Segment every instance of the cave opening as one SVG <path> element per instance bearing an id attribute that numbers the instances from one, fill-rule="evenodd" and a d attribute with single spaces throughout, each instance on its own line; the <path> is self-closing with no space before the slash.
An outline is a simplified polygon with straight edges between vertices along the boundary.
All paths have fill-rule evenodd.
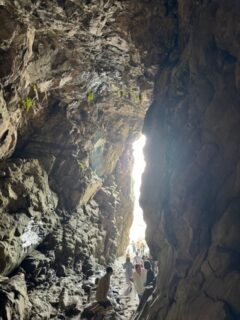
<path id="1" fill-rule="evenodd" d="M 139 204 L 140 192 L 142 178 L 142 174 L 144 170 L 145 166 L 145 162 L 143 153 L 143 149 L 146 141 L 146 136 L 142 135 L 132 144 L 133 150 L 133 160 L 134 160 L 133 164 L 132 175 L 133 185 L 134 201 L 133 218 L 133 222 L 130 231 L 130 241 L 128 249 L 129 253 L 134 254 L 137 250 L 142 256 L 148 254 L 148 249 L 146 245 L 145 238 L 145 232 L 146 226 L 145 222 L 143 218 L 143 213 L 142 209 Z"/>

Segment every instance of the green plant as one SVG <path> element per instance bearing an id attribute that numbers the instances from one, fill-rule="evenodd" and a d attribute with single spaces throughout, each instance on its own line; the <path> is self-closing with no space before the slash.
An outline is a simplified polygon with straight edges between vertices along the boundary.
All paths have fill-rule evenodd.
<path id="1" fill-rule="evenodd" d="M 35 106 L 35 101 L 29 97 L 26 97 L 22 102 L 24 107 L 27 112 L 32 108 L 36 107 Z"/>
<path id="2" fill-rule="evenodd" d="M 86 169 L 86 164 L 84 163 L 79 160 L 77 160 L 79 167 L 82 171 Z"/>
<path id="3" fill-rule="evenodd" d="M 93 91 L 88 91 L 87 96 L 87 100 L 90 104 L 91 103 L 94 101 L 94 95 Z"/>

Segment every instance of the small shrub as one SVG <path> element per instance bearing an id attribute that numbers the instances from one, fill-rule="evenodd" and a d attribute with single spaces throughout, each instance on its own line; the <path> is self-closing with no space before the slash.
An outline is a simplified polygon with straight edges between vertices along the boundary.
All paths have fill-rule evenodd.
<path id="1" fill-rule="evenodd" d="M 87 94 L 87 100 L 90 104 L 91 103 L 94 101 L 94 95 L 93 91 L 89 91 Z"/>
<path id="2" fill-rule="evenodd" d="M 23 101 L 23 103 L 22 101 L 24 107 L 27 112 L 30 110 L 30 109 L 35 107 L 35 101 L 29 97 L 26 97 Z"/>

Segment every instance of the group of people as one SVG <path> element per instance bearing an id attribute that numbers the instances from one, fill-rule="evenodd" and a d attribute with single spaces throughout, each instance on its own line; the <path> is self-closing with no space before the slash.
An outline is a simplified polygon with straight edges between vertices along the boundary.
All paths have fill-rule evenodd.
<path id="1" fill-rule="evenodd" d="M 135 254 L 136 254 L 137 251 L 141 256 L 144 256 L 146 248 L 147 247 L 146 244 L 145 240 L 141 239 L 143 240 L 138 240 L 136 241 L 132 240 L 130 245 L 129 248 L 129 249 L 131 248 L 132 253 Z"/>
<path id="2" fill-rule="evenodd" d="M 127 255 L 125 263 L 122 265 L 125 270 L 126 281 L 129 287 L 128 287 L 130 292 L 132 288 L 132 282 L 140 301 L 145 289 L 150 286 L 153 287 L 155 286 L 155 278 L 154 265 L 154 261 L 150 260 L 145 260 L 140 256 L 138 251 L 137 251 L 132 263 L 129 255 Z M 111 306 L 111 304 L 107 297 L 110 285 L 110 278 L 113 273 L 112 267 L 106 267 L 106 274 L 99 280 L 96 293 L 96 300 L 103 308 L 107 308 Z"/>
<path id="3" fill-rule="evenodd" d="M 126 281 L 128 285 L 130 291 L 132 288 L 132 282 L 134 285 L 134 287 L 138 295 L 140 301 L 146 287 L 155 285 L 155 272 L 154 274 L 155 265 L 154 261 L 150 260 L 144 259 L 145 257 L 140 256 L 138 251 L 136 251 L 136 255 L 133 259 L 132 263 L 129 255 L 127 255 L 126 260 L 126 262 L 122 265 L 125 270 Z"/>
<path id="4" fill-rule="evenodd" d="M 132 263 L 130 257 L 127 253 L 125 264 L 124 262 L 123 267 L 125 270 L 125 274 L 129 292 L 132 290 L 132 282 L 139 299 L 140 302 L 144 292 L 147 288 L 153 288 L 155 285 L 155 274 L 154 270 L 155 264 L 151 259 L 147 260 L 145 256 L 141 257 L 138 250 L 135 255 Z M 97 302 L 89 307 L 86 308 L 82 314 L 81 318 L 88 319 L 92 319 L 93 316 L 102 312 L 106 312 L 107 310 L 112 308 L 112 304 L 108 298 L 108 293 L 110 286 L 110 279 L 113 273 L 112 267 L 108 266 L 106 269 L 106 273 L 100 278 L 98 282 L 96 294 L 96 298 Z"/>

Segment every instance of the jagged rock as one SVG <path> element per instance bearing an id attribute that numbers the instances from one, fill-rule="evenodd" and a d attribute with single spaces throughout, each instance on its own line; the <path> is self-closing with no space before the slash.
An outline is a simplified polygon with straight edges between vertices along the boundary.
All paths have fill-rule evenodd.
<path id="1" fill-rule="evenodd" d="M 1 230 L 0 247 L 0 273 L 6 275 L 20 264 L 23 259 L 37 246 L 52 229 L 57 220 L 54 210 L 57 203 L 57 198 L 49 189 L 47 176 L 39 164 L 38 160 L 14 160 L 4 163 L 0 163 L 0 169 L 2 176 L 0 183 L 1 185 L 1 210 L 0 226 Z"/>
<path id="2" fill-rule="evenodd" d="M 2 19 L 1 43 L 2 71 L 0 75 L 2 86 L 1 105 L 4 112 L 4 127 L 2 133 L 2 158 L 9 157 L 15 148 L 18 131 L 18 143 L 14 154 L 14 158 L 38 159 L 48 175 L 49 185 L 59 199 L 57 211 L 61 219 L 53 233 L 49 235 L 42 246 L 42 250 L 55 251 L 55 266 L 60 274 L 67 274 L 69 266 L 80 272 L 82 261 L 87 257 L 94 257 L 103 263 L 114 260 L 118 250 L 122 253 L 127 244 L 132 212 L 132 201 L 130 189 L 130 176 L 126 174 L 124 182 L 120 177 L 120 163 L 131 157 L 124 145 L 138 135 L 150 97 L 154 72 L 151 65 L 145 68 L 141 60 L 140 54 L 130 35 L 132 19 L 128 9 L 133 13 L 138 11 L 138 7 L 120 1 L 79 3 L 74 1 L 35 2 L 13 3 L 7 0 L 1 3 L 0 12 Z M 95 199 L 95 194 L 107 187 L 111 195 L 106 201 L 111 201 L 110 220 L 102 223 L 103 212 Z M 7 210 L 11 215 L 22 208 L 28 211 L 28 198 L 12 199 L 11 204 Z M 20 249 L 13 247 L 19 256 L 9 269 L 3 272 L 7 272 L 32 250 L 22 253 Z M 30 209 L 26 216 L 20 215 L 27 225 L 28 215 L 35 215 Z M 7 255 L 8 241 L 2 244 L 2 251 Z M 41 241 L 49 232 L 48 226 Z M 24 230 L 17 230 L 18 238 Z M 149 77 L 144 71 L 149 67 Z M 119 183 L 119 189 L 114 182 L 118 179 Z M 119 202 L 124 199 L 124 208 Z M 43 207 L 35 211 L 45 211 Z M 5 127 L 8 134 L 5 138 Z M 132 164 L 129 160 L 129 171 Z M 128 190 L 124 191 L 127 184 Z M 26 190 L 27 195 L 31 190 Z"/>
<path id="3" fill-rule="evenodd" d="M 6 1 L 2 10 L 4 18 L 4 26 L 9 25 L 14 42 L 9 41 L 7 50 L 12 54 L 4 74 L 9 84 L 8 88 L 4 88 L 8 108 L 15 104 L 21 112 L 22 117 L 27 123 L 26 129 L 22 120 L 17 121 L 21 129 L 20 142 L 16 155 L 40 158 L 41 163 L 46 166 L 51 188 L 57 193 L 60 200 L 60 209 L 68 211 L 69 220 L 63 226 L 59 223 L 57 229 L 47 239 L 48 243 L 44 248 L 56 250 L 56 264 L 63 275 L 67 275 L 70 267 L 76 266 L 85 257 L 94 256 L 103 262 L 114 259 L 117 249 L 117 243 L 124 239 L 119 247 L 124 249 L 130 224 L 126 224 L 126 229 L 122 228 L 120 233 L 115 225 L 124 226 L 125 221 L 132 220 L 120 211 L 119 200 L 121 196 L 120 191 L 108 186 L 110 195 L 107 201 L 111 199 L 110 212 L 102 212 L 91 205 L 76 213 L 76 209 L 87 203 L 102 184 L 101 180 L 94 179 L 89 164 L 102 179 L 112 174 L 124 149 L 124 144 L 130 135 L 130 125 L 133 133 L 139 131 L 146 106 L 149 99 L 148 95 L 151 87 L 145 88 L 147 82 L 140 61 L 139 53 L 133 44 L 129 45 L 129 25 L 132 17 L 125 13 L 127 8 L 134 12 L 139 10 L 128 4 L 126 9 L 121 1 L 111 1 L 107 3 L 92 2 L 79 4 L 70 1 L 49 3 L 17 3 L 13 5 Z M 22 58 L 17 52 L 18 40 L 26 50 L 23 63 L 17 71 L 13 62 Z M 93 91 L 95 103 L 90 103 L 86 98 L 89 91 Z M 18 29 L 15 34 L 12 19 L 18 16 Z M 125 201 L 131 205 L 129 194 L 125 192 Z M 12 76 L 21 80 L 16 84 L 11 82 Z M 105 222 L 101 220 L 101 214 L 109 214 Z M 30 110 L 26 110 L 25 101 L 30 101 Z M 47 103 L 51 106 L 47 112 L 43 108 Z M 132 120 L 129 126 L 125 120 L 128 116 Z M 48 92 L 54 91 L 53 97 L 49 99 Z M 98 155 L 98 162 L 96 162 L 95 151 Z"/>
<path id="4" fill-rule="evenodd" d="M 147 136 L 145 151 L 147 163 L 142 190 L 141 201 L 147 225 L 147 240 L 153 256 L 160 261 L 160 274 L 155 291 L 136 318 L 145 320 L 172 319 L 206 319 L 238 318 L 240 312 L 237 299 L 239 295 L 239 191 L 240 185 L 239 142 L 239 91 L 240 83 L 238 1 L 141 0 L 77 1 L 20 1 L 0 0 L 0 159 L 1 208 L 0 229 L 0 273 L 9 274 L 29 254 L 22 267 L 27 271 L 36 268 L 28 282 L 32 307 L 30 319 L 65 317 L 57 301 L 64 287 L 70 296 L 81 295 L 84 264 L 85 259 L 105 264 L 124 252 L 132 219 L 131 168 L 131 143 L 139 135 L 146 110 L 152 101 L 145 118 L 144 131 Z M 155 81 L 154 95 L 152 100 L 153 81 Z M 32 251 L 40 244 L 38 253 Z"/>
<path id="5" fill-rule="evenodd" d="M 45 279 L 49 277 L 49 272 L 50 268 L 53 264 L 54 261 L 51 261 L 51 258 L 47 257 L 43 254 L 36 250 L 34 250 L 25 258 L 21 265 L 21 268 L 25 271 L 27 280 L 32 282 L 35 283 L 42 283 L 40 282 L 45 281 L 47 280 Z"/>
<path id="6" fill-rule="evenodd" d="M 16 129 L 12 123 L 7 109 L 6 106 L 2 91 L 0 91 L 0 157 L 1 159 L 8 158 L 14 151 L 16 146 L 17 138 L 17 133 Z"/>
<path id="7" fill-rule="evenodd" d="M 50 303 L 43 301 L 42 297 L 36 296 L 36 294 L 32 295 L 30 295 L 30 299 L 32 306 L 30 317 L 30 319 L 42 320 L 43 319 L 50 319 L 52 315 L 57 314 L 53 309 Z"/>
<path id="8" fill-rule="evenodd" d="M 93 266 L 89 260 L 84 260 L 82 267 L 82 272 L 88 276 L 94 275 L 93 274 L 93 269 L 92 271 Z"/>
<path id="9" fill-rule="evenodd" d="M 125 231 L 130 230 L 133 220 L 133 215 L 131 214 L 133 211 L 133 206 L 134 202 L 132 188 L 132 182 L 129 178 L 131 175 L 133 163 L 131 146 L 125 148 L 125 150 L 120 159 L 116 168 L 116 183 L 119 187 L 120 192 L 119 195 L 119 204 L 117 209 L 116 218 L 116 224 L 118 232 L 118 236 L 117 241 L 118 244 L 117 249 L 117 256 L 123 256 L 130 241 L 128 233 Z"/>
<path id="10" fill-rule="evenodd" d="M 25 320 L 29 318 L 30 305 L 25 281 L 23 273 L 16 275 L 10 279 L 6 279 L 2 280 L 0 277 L 0 301 L 1 299 L 0 315 L 1 319 L 6 320 Z"/>

